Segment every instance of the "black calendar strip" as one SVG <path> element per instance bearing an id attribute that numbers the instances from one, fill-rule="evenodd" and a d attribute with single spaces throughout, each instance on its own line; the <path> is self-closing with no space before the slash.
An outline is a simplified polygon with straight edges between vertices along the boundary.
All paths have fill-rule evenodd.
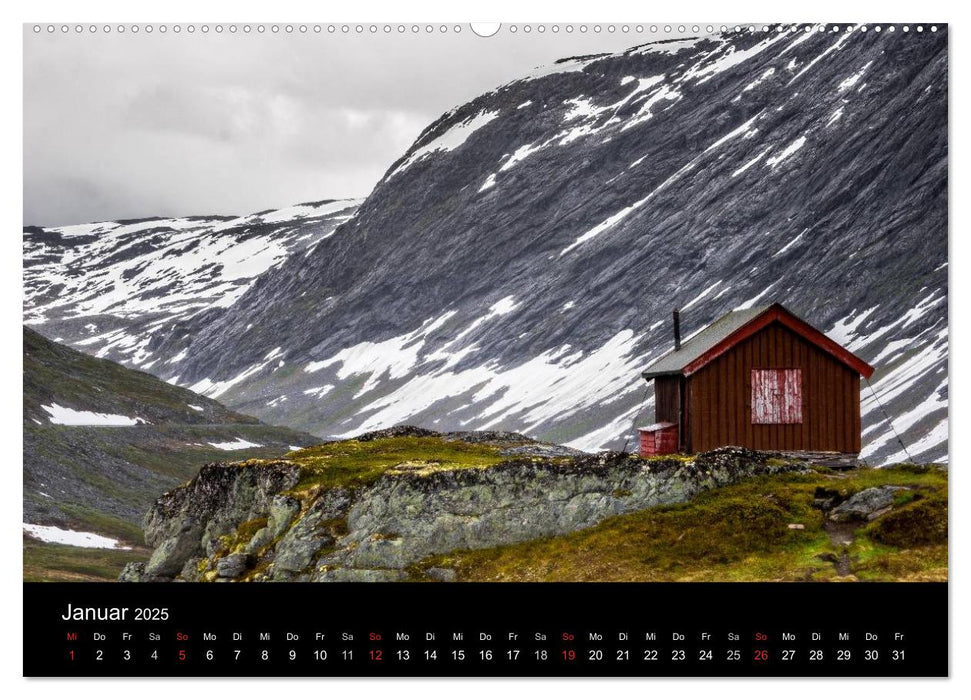
<path id="1" fill-rule="evenodd" d="M 25 676 L 885 676 L 947 676 L 947 584 L 285 584 L 25 584 Z"/>

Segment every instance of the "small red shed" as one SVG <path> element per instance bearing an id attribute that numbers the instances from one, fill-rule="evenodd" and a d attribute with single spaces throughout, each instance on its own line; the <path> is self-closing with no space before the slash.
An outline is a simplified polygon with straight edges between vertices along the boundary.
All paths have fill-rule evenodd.
<path id="1" fill-rule="evenodd" d="M 644 379 L 654 382 L 656 424 L 640 429 L 642 456 L 679 452 L 694 453 L 729 445 L 772 451 L 802 451 L 858 454 L 861 447 L 860 376 L 869 378 L 875 369 L 782 306 L 777 304 L 765 307 L 731 311 L 681 343 L 678 316 L 675 311 L 675 349 L 657 359 L 643 373 Z"/>

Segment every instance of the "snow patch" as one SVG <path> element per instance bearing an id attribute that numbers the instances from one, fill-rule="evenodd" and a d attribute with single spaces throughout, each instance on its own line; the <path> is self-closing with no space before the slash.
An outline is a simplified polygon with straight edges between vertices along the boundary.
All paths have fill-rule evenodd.
<path id="1" fill-rule="evenodd" d="M 861 70 L 845 79 L 837 86 L 837 90 L 841 92 L 849 89 L 857 84 L 872 63 L 870 60 Z"/>
<path id="2" fill-rule="evenodd" d="M 349 437 L 360 432 L 403 422 L 437 403 L 473 391 L 471 403 L 480 408 L 474 420 L 476 429 L 489 429 L 515 417 L 515 422 L 523 432 L 529 433 L 545 422 L 583 412 L 605 401 L 613 401 L 644 388 L 638 374 L 646 358 L 633 352 L 640 337 L 628 329 L 619 332 L 599 348 L 587 353 L 575 350 L 566 345 L 546 351 L 520 364 L 504 367 L 493 361 L 458 372 L 446 369 L 412 377 L 402 386 L 368 404 L 360 413 L 369 415 L 341 437 Z"/>
<path id="3" fill-rule="evenodd" d="M 719 280 L 702 291 L 681 308 L 681 311 L 685 311 L 691 308 L 706 297 L 723 282 Z"/>
<path id="4" fill-rule="evenodd" d="M 88 411 L 81 411 L 65 407 L 54 403 L 41 406 L 50 416 L 50 422 L 53 424 L 75 426 L 131 426 L 148 423 L 139 417 L 131 417 L 115 414 L 99 413 Z"/>
<path id="5" fill-rule="evenodd" d="M 456 149 L 463 145 L 472 134 L 498 117 L 500 112 L 490 111 L 484 111 L 455 125 L 439 136 L 416 150 L 385 179 L 390 179 L 427 155 L 437 152 L 448 152 Z"/>
<path id="6" fill-rule="evenodd" d="M 731 174 L 733 178 L 743 173 L 755 165 L 771 150 L 771 146 L 763 150 L 757 155 Z"/>
<path id="7" fill-rule="evenodd" d="M 705 55 L 680 78 L 678 82 L 686 82 L 693 79 L 697 84 L 702 84 L 710 80 L 717 75 L 757 55 L 780 40 L 784 39 L 788 36 L 784 33 L 776 35 L 754 45 L 747 49 L 739 49 L 733 44 L 727 41 L 711 52 Z M 712 56 L 716 57 L 709 64 L 705 62 Z"/>
<path id="8" fill-rule="evenodd" d="M 242 438 L 238 438 L 234 441 L 224 442 L 209 442 L 208 444 L 218 449 L 226 451 L 231 451 L 240 450 L 258 447 L 262 447 L 262 444 L 250 442 Z"/>
<path id="9" fill-rule="evenodd" d="M 743 94 L 753 89 L 773 75 L 775 72 L 775 68 L 769 68 L 760 75 L 760 76 L 753 81 L 749 83 L 742 89 L 741 93 Z"/>
<path id="10" fill-rule="evenodd" d="M 370 375 L 354 398 L 359 397 L 376 388 L 382 376 L 387 374 L 393 379 L 405 376 L 418 363 L 420 351 L 425 343 L 426 337 L 446 323 L 456 312 L 450 311 L 435 319 L 427 319 L 418 330 L 378 342 L 365 341 L 355 346 L 343 349 L 329 359 L 311 362 L 303 370 L 309 374 L 339 363 L 340 367 L 336 374 L 339 379 L 346 379 L 355 375 Z"/>
<path id="11" fill-rule="evenodd" d="M 774 168 L 781 162 L 800 150 L 804 145 L 806 141 L 806 136 L 801 136 L 791 143 L 779 154 L 766 160 L 766 165 Z"/>
<path id="12" fill-rule="evenodd" d="M 844 42 L 848 40 L 850 36 L 860 33 L 856 31 L 844 31 L 837 41 L 818 56 L 811 61 L 801 70 L 793 76 L 787 84 L 790 85 L 814 66 L 818 62 L 834 51 L 839 50 Z"/>
<path id="13" fill-rule="evenodd" d="M 265 368 L 275 360 L 284 354 L 281 348 L 277 347 L 265 356 L 263 362 L 249 367 L 230 379 L 222 381 L 215 381 L 206 377 L 188 388 L 192 391 L 209 397 L 216 398 L 222 395 L 235 385 L 256 374 Z"/>
<path id="14" fill-rule="evenodd" d="M 313 396 L 316 398 L 321 398 L 327 394 L 335 388 L 334 385 L 329 384 L 318 387 L 312 387 L 303 391 L 303 395 Z"/>
<path id="15" fill-rule="evenodd" d="M 789 250 L 800 242 L 809 230 L 809 228 L 806 228 L 798 235 L 790 241 L 772 256 L 774 258 L 778 257 L 784 254 Z"/>
<path id="16" fill-rule="evenodd" d="M 688 37 L 672 40 L 664 40 L 657 42 L 652 42 L 641 46 L 633 53 L 637 55 L 653 53 L 658 54 L 674 55 L 686 49 L 691 48 L 706 37 L 698 36 L 700 37 Z"/>
<path id="17" fill-rule="evenodd" d="M 78 531 L 51 526 L 23 523 L 23 531 L 29 535 L 44 542 L 68 545 L 78 547 L 104 549 L 130 550 L 131 547 L 121 545 L 119 540 L 88 532 Z"/>

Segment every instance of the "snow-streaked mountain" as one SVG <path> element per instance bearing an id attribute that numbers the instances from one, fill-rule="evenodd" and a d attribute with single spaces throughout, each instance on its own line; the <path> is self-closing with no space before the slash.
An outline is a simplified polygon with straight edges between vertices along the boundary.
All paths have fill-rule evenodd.
<path id="1" fill-rule="evenodd" d="M 187 344 L 194 323 L 204 323 L 233 304 L 259 276 L 281 265 L 290 255 L 309 254 L 319 242 L 333 234 L 337 226 L 350 218 L 359 202 L 350 199 L 314 202 L 238 217 L 155 218 L 47 228 L 25 227 L 23 235 L 24 253 L 24 322 L 48 336 L 98 356 L 118 360 L 134 367 L 158 372 L 157 364 L 179 356 L 159 357 L 153 350 L 163 338 L 170 344 Z"/>
<path id="2" fill-rule="evenodd" d="M 27 328 L 23 328 L 23 476 L 25 525 L 53 526 L 113 536 L 123 533 L 130 544 L 147 508 L 160 493 L 193 476 L 204 462 L 225 458 L 276 458 L 294 449 L 320 441 L 317 437 L 285 428 L 266 425 L 210 399 L 108 360 L 95 358 L 49 340 Z"/>
<path id="3" fill-rule="evenodd" d="M 646 44 L 615 55 L 579 57 L 542 68 L 448 112 L 425 130 L 336 234 L 256 279 L 231 307 L 192 327 L 188 339 L 166 338 L 153 348 L 161 362 L 150 370 L 251 415 L 323 435 L 347 435 L 404 421 L 441 429 L 510 429 L 586 449 L 623 446 L 634 422 L 650 422 L 650 401 L 639 411 L 646 387 L 639 370 L 670 346 L 669 311 L 680 307 L 684 331 L 696 330 L 731 309 L 779 301 L 878 368 L 871 382 L 915 460 L 947 460 L 947 30 L 924 34 L 804 31 L 719 35 Z M 880 408 L 864 385 L 864 456 L 876 463 L 906 459 Z"/>

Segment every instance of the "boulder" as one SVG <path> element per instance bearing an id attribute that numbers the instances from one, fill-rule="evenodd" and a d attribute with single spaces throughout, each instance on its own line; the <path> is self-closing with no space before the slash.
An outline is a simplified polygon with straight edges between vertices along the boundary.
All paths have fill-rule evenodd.
<path id="1" fill-rule="evenodd" d="M 180 574 L 181 579 L 188 582 L 198 582 L 202 580 L 202 574 L 208 564 L 207 560 L 201 557 L 191 557 L 185 563 Z"/>
<path id="2" fill-rule="evenodd" d="M 272 500 L 270 504 L 267 527 L 274 538 L 282 534 L 289 526 L 301 510 L 300 502 L 296 499 L 288 496 L 276 495 Z"/>
<path id="3" fill-rule="evenodd" d="M 201 527 L 197 521 L 191 517 L 182 518 L 177 534 L 167 538 L 156 548 L 145 568 L 144 577 L 159 577 L 174 576 L 180 573 L 187 560 L 202 553 L 201 540 Z"/>
<path id="4" fill-rule="evenodd" d="M 228 555 L 218 560 L 216 566 L 217 573 L 219 578 L 236 578 L 242 575 L 248 569 L 252 566 L 253 561 L 251 556 L 245 553 L 237 553 Z"/>
<path id="5" fill-rule="evenodd" d="M 144 574 L 145 564 L 144 562 L 129 562 L 124 565 L 118 579 L 121 582 L 137 582 L 141 581 Z"/>
<path id="6" fill-rule="evenodd" d="M 905 487 L 887 485 L 865 489 L 855 494 L 831 510 L 829 514 L 830 519 L 837 522 L 856 520 L 863 521 L 872 521 L 892 508 L 897 491 L 910 490 Z"/>

